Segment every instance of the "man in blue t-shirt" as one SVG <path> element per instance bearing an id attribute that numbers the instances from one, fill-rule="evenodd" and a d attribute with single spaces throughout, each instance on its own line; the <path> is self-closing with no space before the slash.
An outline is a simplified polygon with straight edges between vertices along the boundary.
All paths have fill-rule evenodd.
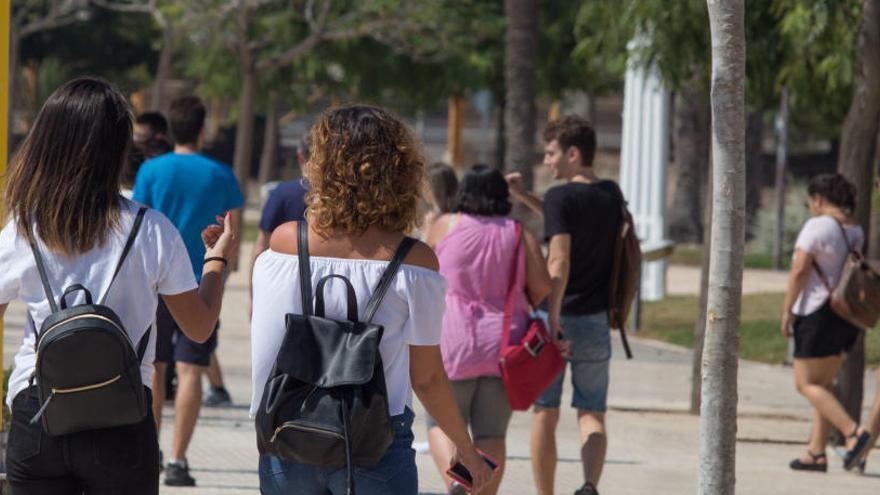
<path id="1" fill-rule="evenodd" d="M 251 255 L 251 281 L 253 266 L 258 256 L 269 248 L 269 244 L 272 232 L 279 226 L 290 221 L 299 221 L 304 219 L 306 207 L 305 202 L 305 195 L 308 189 L 307 184 L 304 178 L 298 178 L 280 184 L 271 191 L 263 208 L 259 224 L 259 231 Z M 307 165 L 308 157 L 309 138 L 307 134 L 300 142 L 297 148 L 297 160 L 301 171 Z M 250 320 L 250 304 L 247 311 Z M 253 293 L 251 282 L 251 294 Z"/>
<path id="2" fill-rule="evenodd" d="M 230 167 L 199 154 L 204 138 L 205 107 L 198 97 L 183 97 L 172 102 L 169 113 L 171 130 L 175 143 L 174 151 L 144 162 L 136 176 L 133 199 L 159 211 L 168 217 L 180 232 L 188 252 L 196 279 L 201 277 L 205 249 L 201 236 L 202 229 L 216 222 L 217 215 L 231 214 L 236 239 L 240 239 L 241 212 L 244 202 L 238 183 Z M 207 342 L 201 344 L 188 339 L 179 329 L 161 299 L 156 321 L 157 333 L 156 364 L 153 383 L 153 409 L 158 429 L 165 398 L 165 377 L 168 361 L 175 360 L 178 383 L 175 405 L 175 424 L 171 456 L 166 471 L 165 484 L 172 486 L 195 486 L 195 480 L 189 475 L 186 454 L 195 426 L 202 401 L 201 378 L 209 363 L 217 342 L 216 329 Z M 234 266 L 235 260 L 230 258 L 227 266 Z"/>

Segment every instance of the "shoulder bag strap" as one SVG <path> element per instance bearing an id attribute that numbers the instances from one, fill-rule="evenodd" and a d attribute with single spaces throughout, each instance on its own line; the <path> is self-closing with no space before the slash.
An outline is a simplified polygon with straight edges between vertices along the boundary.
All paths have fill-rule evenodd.
<path id="1" fill-rule="evenodd" d="M 103 296 L 99 301 L 98 304 L 103 304 L 109 294 L 112 287 L 134 243 L 139 231 L 147 209 L 146 207 L 140 207 L 137 213 L 131 230 L 128 237 L 125 245 L 110 282 Z"/>
<path id="2" fill-rule="evenodd" d="M 58 307 L 52 292 L 43 258 L 35 239 L 36 234 L 34 230 L 31 235 L 29 242 L 36 264 L 41 281 L 52 313 L 58 312 Z M 39 330 L 35 328 L 35 332 L 39 337 Z"/>
<path id="3" fill-rule="evenodd" d="M 515 299 L 517 293 L 516 286 L 518 275 L 519 260 L 521 247 L 523 243 L 522 228 L 521 224 L 517 222 L 515 225 L 515 236 L 517 244 L 514 250 L 512 265 L 510 272 L 509 285 L 505 305 L 503 323 L 503 329 L 501 345 L 499 349 L 502 353 L 509 342 Z"/>
<path id="4" fill-rule="evenodd" d="M 308 226 L 305 220 L 298 222 L 297 250 L 298 252 L 300 279 L 302 302 L 302 314 L 310 317 L 313 313 L 313 305 L 310 264 L 308 248 Z"/>
<path id="5" fill-rule="evenodd" d="M 378 283 L 376 288 L 366 306 L 363 322 L 369 324 L 372 320 L 376 313 L 382 300 L 387 292 L 396 274 L 410 250 L 417 241 L 410 237 L 404 237 Z"/>

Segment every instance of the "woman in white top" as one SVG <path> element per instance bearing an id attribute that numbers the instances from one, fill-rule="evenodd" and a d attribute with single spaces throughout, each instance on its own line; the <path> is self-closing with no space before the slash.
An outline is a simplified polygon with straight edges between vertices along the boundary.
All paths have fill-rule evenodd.
<path id="1" fill-rule="evenodd" d="M 311 187 L 307 196 L 312 285 L 330 273 L 347 277 L 355 288 L 361 315 L 371 294 L 405 232 L 415 227 L 424 166 L 409 130 L 386 110 L 365 106 L 352 106 L 326 112 L 311 129 L 310 159 L 305 171 Z M 372 469 L 356 469 L 355 478 L 359 495 L 382 494 L 416 495 L 418 483 L 412 439 L 412 390 L 457 448 L 453 461 L 461 461 L 473 475 L 476 489 L 491 479 L 491 473 L 476 451 L 462 419 L 444 371 L 439 348 L 446 282 L 438 273 L 438 259 L 427 245 L 418 242 L 411 250 L 372 321 L 384 327 L 380 348 L 395 439 L 378 465 Z M 257 258 L 253 278 L 252 354 L 253 378 L 252 416 L 259 405 L 264 387 L 285 333 L 285 313 L 302 314 L 296 237 L 297 223 L 291 222 L 278 227 L 271 236 L 270 249 Z M 266 494 L 315 493 L 345 493 L 347 470 L 293 463 L 265 453 L 259 458 L 261 491 Z M 345 292 L 335 287 L 325 291 L 326 314 L 333 319 L 346 317 Z"/>
<path id="2" fill-rule="evenodd" d="M 851 417 L 829 389 L 839 370 L 844 355 L 857 340 L 862 329 L 843 319 L 831 309 L 829 288 L 836 287 L 845 260 L 851 249 L 861 252 L 864 235 L 861 227 L 852 223 L 851 216 L 855 208 L 856 188 L 839 174 L 822 174 L 813 178 L 808 185 L 808 205 L 812 217 L 805 224 L 797 238 L 788 287 L 785 298 L 781 332 L 786 337 L 793 336 L 795 341 L 794 370 L 797 389 L 813 406 L 813 425 L 806 453 L 789 464 L 792 469 L 827 472 L 826 443 L 831 425 L 846 435 L 847 454 L 843 466 L 848 470 L 856 466 L 869 445 L 870 434 Z"/>
<path id="3" fill-rule="evenodd" d="M 40 405 L 29 380 L 35 370 L 35 332 L 51 312 L 28 241 L 33 240 L 42 252 L 50 285 L 57 293 L 73 284 L 81 284 L 97 297 L 108 294 L 104 303 L 118 315 L 132 343 L 139 342 L 153 322 L 159 294 L 189 338 L 204 342 L 213 330 L 220 310 L 222 274 L 231 245 L 229 230 L 215 225 L 204 233 L 213 246 L 206 255 L 214 260 L 205 263 L 201 285 L 197 285 L 180 234 L 162 214 L 147 210 L 137 237 L 111 290 L 107 289 L 139 206 L 119 196 L 120 176 L 132 131 L 132 115 L 124 96 L 103 80 L 84 78 L 67 82 L 50 96 L 10 166 L 5 193 L 6 209 L 13 217 L 0 234 L 0 318 L 11 300 L 19 299 L 26 303 L 29 318 L 10 380 L 7 401 L 13 415 L 7 450 L 7 474 L 14 493 L 65 495 L 99 493 L 158 494 L 159 454 L 155 425 L 151 414 L 135 425 L 54 436 L 47 434 L 38 422 L 30 424 Z M 155 336 L 152 332 L 141 367 L 141 379 L 147 386 L 151 383 Z M 69 304 L 82 302 L 82 292 L 66 297 Z"/>

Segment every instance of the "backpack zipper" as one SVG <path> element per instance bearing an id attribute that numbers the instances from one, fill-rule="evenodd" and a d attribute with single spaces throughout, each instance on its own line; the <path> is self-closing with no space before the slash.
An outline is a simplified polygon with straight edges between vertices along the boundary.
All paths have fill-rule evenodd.
<path id="1" fill-rule="evenodd" d="M 120 380 L 122 376 L 117 374 L 115 377 L 100 383 L 70 388 L 52 388 L 50 394 L 35 415 L 30 420 L 29 424 L 34 425 L 46 410 L 49 404 L 56 394 L 63 394 L 83 392 L 97 389 L 108 386 Z"/>
<path id="2" fill-rule="evenodd" d="M 133 345 L 130 338 L 127 333 L 120 328 L 112 319 L 96 314 L 88 314 L 84 315 L 79 315 L 59 322 L 55 324 L 42 333 L 39 339 L 38 346 L 44 339 L 48 338 L 50 333 L 61 325 L 75 320 L 87 318 L 95 318 L 109 323 L 122 334 L 123 334 L 128 342 Z"/>
<path id="3" fill-rule="evenodd" d="M 120 380 L 122 376 L 119 374 L 112 378 L 103 382 L 98 383 L 94 384 L 77 387 L 67 388 L 52 388 L 51 391 L 52 394 L 64 394 L 82 392 L 96 389 L 111 385 L 113 383 Z"/>
<path id="4" fill-rule="evenodd" d="M 274 433 L 269 443 L 274 443 L 278 435 L 285 429 L 292 429 L 311 433 L 315 433 L 332 436 L 341 440 L 344 440 L 344 436 L 337 432 L 327 429 L 301 425 L 291 421 L 284 423 L 276 428 Z"/>

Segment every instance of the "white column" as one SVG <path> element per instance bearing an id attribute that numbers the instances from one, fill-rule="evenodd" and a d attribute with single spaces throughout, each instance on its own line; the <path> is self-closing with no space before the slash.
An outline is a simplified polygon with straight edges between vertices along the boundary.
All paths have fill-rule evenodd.
<path id="1" fill-rule="evenodd" d="M 666 167 L 668 163 L 670 96 L 654 67 L 644 67 L 631 58 L 626 73 L 623 112 L 623 128 L 621 150 L 620 182 L 636 224 L 636 230 L 643 245 L 656 245 L 665 242 Z M 643 300 L 654 301 L 662 299 L 665 295 L 666 261 L 644 263 L 643 267 L 641 296 Z M 632 51 L 637 40 L 629 43 Z"/>

